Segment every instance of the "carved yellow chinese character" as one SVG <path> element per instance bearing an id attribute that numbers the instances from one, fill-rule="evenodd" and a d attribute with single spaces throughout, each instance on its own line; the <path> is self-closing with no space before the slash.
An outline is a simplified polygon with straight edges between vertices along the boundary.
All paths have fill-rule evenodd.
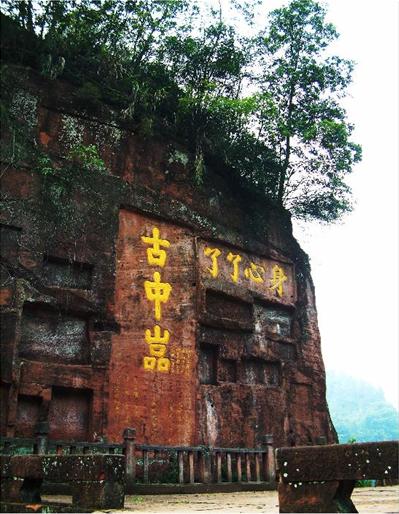
<path id="1" fill-rule="evenodd" d="M 147 259 L 149 264 L 157 266 L 164 267 L 166 261 L 167 255 L 165 250 L 161 249 L 161 247 L 169 248 L 171 243 L 167 240 L 159 238 L 160 232 L 158 228 L 154 226 L 152 233 L 152 237 L 142 236 L 141 238 L 144 243 L 152 245 L 153 246 L 147 249 Z"/>
<path id="2" fill-rule="evenodd" d="M 235 255 L 230 252 L 227 256 L 228 261 L 233 263 L 233 272 L 231 275 L 232 280 L 237 283 L 238 282 L 239 274 L 239 264 L 242 259 L 243 258 L 239 255 Z"/>
<path id="3" fill-rule="evenodd" d="M 159 358 L 157 362 L 157 371 L 164 372 L 168 372 L 170 369 L 171 362 L 170 361 L 168 358 Z"/>
<path id="4" fill-rule="evenodd" d="M 272 269 L 273 274 L 271 279 L 270 280 L 270 290 L 275 290 L 280 297 L 283 295 L 283 283 L 287 280 L 287 276 L 285 275 L 284 271 L 281 267 L 276 264 Z"/>
<path id="5" fill-rule="evenodd" d="M 169 283 L 165 283 L 161 282 L 160 272 L 154 272 L 153 276 L 154 280 L 153 282 L 149 281 L 144 281 L 145 292 L 148 300 L 154 301 L 155 305 L 155 318 L 158 322 L 161 318 L 161 303 L 164 303 L 168 301 L 169 297 L 172 287 Z"/>
<path id="6" fill-rule="evenodd" d="M 158 359 L 156 357 L 152 356 L 145 356 L 143 360 L 143 368 L 147 371 L 154 371 L 156 370 L 160 372 L 169 372 L 171 363 L 169 358 L 162 357 Z"/>
<path id="7" fill-rule="evenodd" d="M 166 346 L 161 344 L 150 344 L 149 347 L 150 351 L 150 355 L 156 357 L 164 357 L 166 352 Z"/>
<path id="8" fill-rule="evenodd" d="M 209 257 L 210 255 L 212 262 L 212 267 L 208 268 L 207 269 L 213 278 L 217 278 L 219 270 L 218 269 L 218 263 L 217 258 L 221 255 L 221 251 L 219 249 L 215 248 L 206 247 L 204 250 L 204 254 Z"/>
<path id="9" fill-rule="evenodd" d="M 245 277 L 252 281 L 256 283 L 262 283 L 264 282 L 264 278 L 265 270 L 263 266 L 259 265 L 257 265 L 251 262 L 250 267 L 245 269 L 244 272 Z"/>
<path id="10" fill-rule="evenodd" d="M 149 344 L 155 343 L 166 344 L 169 342 L 170 334 L 168 330 L 164 330 L 164 332 L 162 336 L 161 333 L 161 328 L 159 325 L 155 325 L 154 328 L 154 333 L 152 336 L 151 331 L 152 330 L 146 329 L 145 334 L 145 341 Z"/>
<path id="11" fill-rule="evenodd" d="M 143 360 L 143 365 L 144 369 L 150 371 L 154 371 L 156 366 L 156 358 L 154 357 L 145 356 Z"/>

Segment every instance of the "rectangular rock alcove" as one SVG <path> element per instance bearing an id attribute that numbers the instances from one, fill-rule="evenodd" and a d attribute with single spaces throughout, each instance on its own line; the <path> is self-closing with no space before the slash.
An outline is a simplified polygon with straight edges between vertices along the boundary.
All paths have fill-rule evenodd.
<path id="1" fill-rule="evenodd" d="M 0 435 L 5 436 L 7 427 L 8 415 L 8 401 L 10 388 L 10 384 L 4 383 L 0 383 L 0 409 L 1 413 L 0 422 Z"/>
<path id="2" fill-rule="evenodd" d="M 76 262 L 52 256 L 45 256 L 43 263 L 42 274 L 44 283 L 49 286 L 87 290 L 91 288 L 92 280 L 92 272 L 93 266 L 87 263 Z"/>
<path id="3" fill-rule="evenodd" d="M 237 361 L 230 359 L 220 359 L 218 369 L 218 378 L 220 382 L 237 383 Z"/>
<path id="4" fill-rule="evenodd" d="M 217 374 L 218 370 L 217 365 L 218 348 L 214 345 L 201 343 L 199 353 L 199 379 L 201 384 L 205 384 L 214 385 L 217 383 Z"/>
<path id="5" fill-rule="evenodd" d="M 39 306 L 32 304 L 25 304 L 22 317 L 21 334 L 21 339 L 19 347 L 19 356 L 30 360 L 76 364 L 84 364 L 89 363 L 90 357 L 89 345 L 87 333 L 87 320 L 78 316 L 55 311 L 43 306 Z"/>
<path id="6" fill-rule="evenodd" d="M 252 326 L 253 313 L 252 306 L 250 303 L 245 302 L 240 299 L 217 291 L 207 290 L 205 303 L 206 307 L 206 314 L 212 318 L 215 322 L 220 321 L 222 325 L 226 322 L 229 324 L 236 324 L 238 320 L 240 325 Z"/>
<path id="7" fill-rule="evenodd" d="M 278 355 L 281 360 L 295 360 L 296 358 L 296 348 L 294 344 L 289 343 L 279 342 L 280 343 L 276 343 L 277 347 L 277 351 Z"/>
<path id="8" fill-rule="evenodd" d="M 267 333 L 289 338 L 291 336 L 292 314 L 287 310 L 275 306 L 271 306 L 264 304 L 256 304 L 254 309 L 255 315 L 255 331 L 258 333 Z"/>
<path id="9" fill-rule="evenodd" d="M 278 386 L 280 383 L 280 377 L 281 373 L 280 368 L 280 364 L 276 362 L 269 362 L 256 358 L 252 358 L 243 360 L 244 366 L 244 383 L 252 385 L 260 384 Z"/>
<path id="10" fill-rule="evenodd" d="M 37 396 L 19 395 L 18 397 L 16 427 L 15 435 L 18 437 L 27 437 L 29 438 L 34 437 L 36 424 L 39 420 L 40 414 L 40 410 L 42 402 L 42 398 Z"/>
<path id="11" fill-rule="evenodd" d="M 18 253 L 19 245 L 19 241 L 21 233 L 21 228 L 9 225 L 0 224 L 0 236 L 1 246 L 0 244 L 1 251 L 1 255 L 8 259 L 16 258 Z"/>
<path id="12" fill-rule="evenodd" d="M 49 412 L 49 422 L 50 430 L 49 437 L 52 439 L 59 439 L 77 441 L 86 441 L 90 439 L 90 419 L 92 403 L 92 392 L 89 390 L 83 390 L 71 388 L 53 387 L 52 396 Z"/>

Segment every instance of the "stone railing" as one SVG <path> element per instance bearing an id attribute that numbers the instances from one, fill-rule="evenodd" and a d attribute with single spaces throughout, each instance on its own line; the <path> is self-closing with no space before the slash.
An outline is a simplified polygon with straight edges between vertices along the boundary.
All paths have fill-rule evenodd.
<path id="1" fill-rule="evenodd" d="M 123 443 L 79 442 L 48 440 L 48 423 L 38 423 L 35 439 L 19 438 L 0 438 L 0 452 L 4 455 L 17 454 L 22 452 L 42 455 L 47 454 L 59 455 L 120 454 L 125 456 L 126 492 L 138 491 L 138 487 L 143 489 L 154 484 L 176 484 L 182 486 L 205 484 L 213 489 L 230 484 L 230 490 L 261 487 L 268 488 L 275 488 L 275 473 L 273 437 L 269 435 L 264 436 L 262 447 L 254 449 L 244 448 L 221 448 L 200 446 L 192 447 L 136 444 L 135 429 L 129 428 L 125 429 L 123 435 Z"/>

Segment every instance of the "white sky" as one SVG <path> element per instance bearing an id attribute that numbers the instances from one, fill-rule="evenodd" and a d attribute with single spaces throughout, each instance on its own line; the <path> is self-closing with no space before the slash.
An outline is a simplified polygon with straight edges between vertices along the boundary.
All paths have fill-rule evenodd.
<path id="1" fill-rule="evenodd" d="M 315 284 L 323 355 L 326 368 L 341 371 L 363 379 L 383 389 L 386 399 L 398 408 L 398 232 L 398 143 L 399 139 L 398 126 L 398 42 L 399 10 L 397 1 L 329 0 L 328 7 L 328 19 L 333 22 L 341 35 L 333 50 L 339 55 L 357 61 L 350 97 L 345 101 L 348 117 L 356 126 L 353 139 L 363 145 L 363 161 L 356 166 L 350 181 L 356 202 L 355 210 L 340 225 L 296 227 L 295 233 L 304 249 L 311 257 L 312 273 Z"/>
<path id="2" fill-rule="evenodd" d="M 398 408 L 399 365 L 398 360 L 398 189 L 398 64 L 399 60 L 398 49 L 399 3 L 395 0 L 331 0 L 322 2 L 328 9 L 327 20 L 335 25 L 341 36 L 332 49 L 336 55 L 354 60 L 357 64 L 350 93 L 344 104 L 350 121 L 356 125 L 353 140 L 363 146 L 363 161 L 357 165 L 348 181 L 352 187 L 356 203 L 355 210 L 338 225 L 322 226 L 317 224 L 295 225 L 294 232 L 301 245 L 311 258 L 312 274 L 315 285 L 324 361 L 327 368 L 355 376 L 383 389 L 386 399 Z M 287 4 L 289 0 L 264 0 L 256 20 L 256 26 L 263 26 L 268 11 Z M 225 14 L 228 10 L 229 0 L 220 0 Z M 219 0 L 202 0 L 217 6 Z"/>

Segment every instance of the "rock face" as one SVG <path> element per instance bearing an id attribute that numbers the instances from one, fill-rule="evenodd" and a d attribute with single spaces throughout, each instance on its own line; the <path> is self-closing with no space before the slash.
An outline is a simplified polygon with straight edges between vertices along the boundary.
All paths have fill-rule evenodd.
<path id="1" fill-rule="evenodd" d="M 1 294 L 2 316 L 2 433 L 11 436 L 33 436 L 36 421 L 48 420 L 52 439 L 120 441 L 124 427 L 136 427 L 138 441 L 153 444 L 258 447 L 264 434 L 274 434 L 275 446 L 309 444 L 323 435 L 329 443 L 336 440 L 325 398 L 325 381 L 313 287 L 307 258 L 294 239 L 288 212 L 277 210 L 244 189 L 216 165 L 208 169 L 203 186 L 195 186 L 191 180 L 191 157 L 178 143 L 146 139 L 134 133 L 105 106 L 83 106 L 77 90 L 64 82 L 47 82 L 31 73 L 19 80 L 22 72 L 16 71 L 12 108 L 41 153 L 34 163 L 28 159 L 7 166 L 1 178 L 6 208 L 2 216 L 3 273 Z M 76 148 L 86 149 L 95 144 L 109 171 L 101 174 L 84 168 L 84 155 L 76 159 Z M 67 174 L 78 170 L 83 181 L 58 194 Z M 49 155 L 56 164 L 54 170 L 47 171 Z M 5 134 L 6 145 L 12 136 Z"/>

